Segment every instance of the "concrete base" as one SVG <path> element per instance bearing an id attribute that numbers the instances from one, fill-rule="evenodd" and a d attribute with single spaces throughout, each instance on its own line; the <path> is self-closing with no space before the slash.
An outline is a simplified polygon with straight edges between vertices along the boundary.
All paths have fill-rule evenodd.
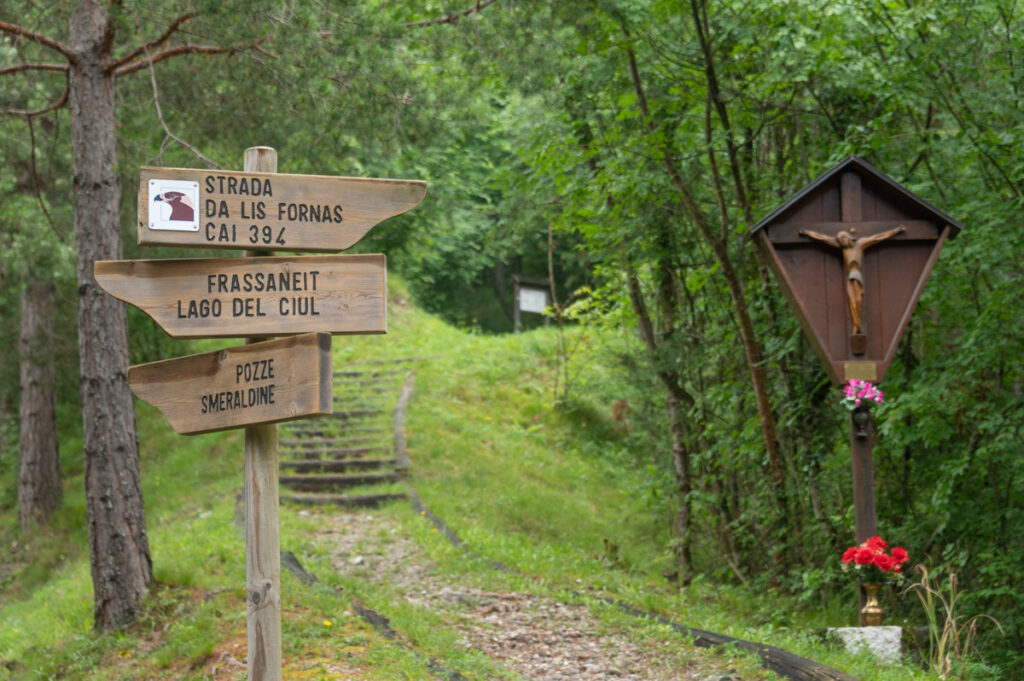
<path id="1" fill-rule="evenodd" d="M 902 649 L 902 628 L 898 626 L 868 626 L 860 627 L 831 628 L 827 630 L 829 635 L 841 641 L 848 651 L 855 653 L 866 648 L 882 663 L 894 663 L 900 660 Z"/>

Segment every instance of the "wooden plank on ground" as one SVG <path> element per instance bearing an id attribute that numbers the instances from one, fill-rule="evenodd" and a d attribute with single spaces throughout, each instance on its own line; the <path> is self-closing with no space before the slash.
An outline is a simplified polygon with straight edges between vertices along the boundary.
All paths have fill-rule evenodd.
<path id="1" fill-rule="evenodd" d="M 382 493 L 380 494 L 359 494 L 355 495 L 343 494 L 308 494 L 284 495 L 280 497 L 281 502 L 289 502 L 304 505 L 336 505 L 344 507 L 361 507 L 374 508 L 393 501 L 402 501 L 409 497 L 404 493 Z"/>
<path id="2" fill-rule="evenodd" d="M 334 473 L 340 473 L 357 469 L 381 469 L 389 467 L 395 467 L 397 459 L 348 459 L 345 460 L 284 461 L 280 462 L 280 469 L 293 470 L 297 474 L 321 472 Z"/>
<path id="3" fill-rule="evenodd" d="M 361 473 L 310 475 L 282 475 L 279 479 L 280 484 L 294 490 L 305 491 L 321 491 L 325 490 L 393 482 L 400 480 L 402 476 L 393 472 L 387 473 Z"/>

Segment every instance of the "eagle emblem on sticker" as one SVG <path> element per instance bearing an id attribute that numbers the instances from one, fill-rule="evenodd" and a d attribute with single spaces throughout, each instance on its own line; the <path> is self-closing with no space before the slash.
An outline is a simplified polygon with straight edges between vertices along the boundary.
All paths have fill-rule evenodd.
<path id="1" fill-rule="evenodd" d="M 150 179 L 148 187 L 148 225 L 151 230 L 192 231 L 199 231 L 199 183 L 194 181 Z"/>

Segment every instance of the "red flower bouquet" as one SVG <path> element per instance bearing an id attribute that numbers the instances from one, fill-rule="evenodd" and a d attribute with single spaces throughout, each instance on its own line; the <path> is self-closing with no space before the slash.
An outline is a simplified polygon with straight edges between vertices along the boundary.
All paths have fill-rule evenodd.
<path id="1" fill-rule="evenodd" d="M 907 551 L 901 547 L 894 547 L 887 553 L 888 543 L 878 536 L 870 538 L 858 546 L 854 546 L 847 549 L 842 556 L 843 570 L 853 569 L 858 572 L 862 581 L 871 582 L 880 582 L 892 579 L 898 580 L 902 579 L 902 566 L 909 558 Z"/>

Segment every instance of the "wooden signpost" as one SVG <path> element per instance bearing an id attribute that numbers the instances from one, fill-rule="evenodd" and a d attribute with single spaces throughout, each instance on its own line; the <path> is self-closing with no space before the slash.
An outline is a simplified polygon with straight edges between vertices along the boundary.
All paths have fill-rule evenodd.
<path id="1" fill-rule="evenodd" d="M 171 336 L 177 338 L 201 338 L 279 335 L 312 332 L 335 334 L 369 334 L 386 332 L 386 259 L 382 254 L 353 255 L 108 261 L 96 261 L 94 269 L 97 282 L 108 293 L 139 308 L 151 317 Z"/>
<path id="2" fill-rule="evenodd" d="M 245 427 L 245 474 L 248 681 L 281 681 L 281 611 L 278 506 L 278 422 L 331 413 L 333 407 L 330 334 L 386 333 L 386 261 L 383 255 L 261 257 L 268 251 L 338 251 L 350 247 L 380 221 L 413 209 L 425 195 L 425 182 L 277 174 L 276 151 L 265 146 L 246 149 L 243 172 L 143 167 L 140 178 L 139 244 L 212 248 L 243 248 L 248 257 L 165 260 L 97 261 L 94 267 L 95 280 L 110 294 L 142 309 L 174 338 L 246 337 L 244 346 L 130 367 L 129 382 L 136 395 L 161 410 L 178 433 L 190 434 Z M 293 336 L 267 341 L 266 336 Z"/>
<path id="3" fill-rule="evenodd" d="M 254 171 L 233 171 L 142 167 L 140 176 L 138 238 L 140 245 L 161 245 L 260 250 L 314 251 L 342 251 L 354 245 L 374 226 L 384 220 L 411 210 L 423 199 L 427 185 L 422 181 L 278 174 Z"/>
<path id="4" fill-rule="evenodd" d="M 131 388 L 138 397 L 159 409 L 178 434 L 196 434 L 241 427 L 261 423 L 277 423 L 312 416 L 332 414 L 333 408 L 331 354 L 331 338 L 327 334 L 311 333 L 130 367 L 128 377 Z"/>
<path id="5" fill-rule="evenodd" d="M 852 379 L 882 382 L 944 242 L 958 233 L 963 226 L 858 157 L 849 157 L 810 184 L 750 230 L 763 252 L 831 381 L 838 386 Z M 873 431 L 871 412 L 865 406 L 851 413 L 851 450 L 856 536 L 858 544 L 877 534 L 871 442 Z"/>

